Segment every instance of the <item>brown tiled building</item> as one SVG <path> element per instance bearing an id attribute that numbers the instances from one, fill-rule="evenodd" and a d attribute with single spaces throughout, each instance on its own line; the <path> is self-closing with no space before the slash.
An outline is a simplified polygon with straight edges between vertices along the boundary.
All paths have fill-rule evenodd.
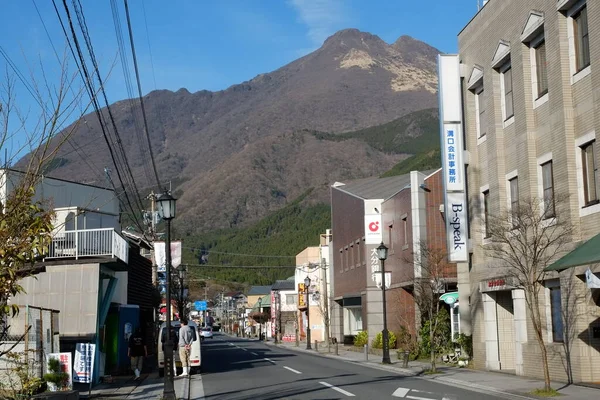
<path id="1" fill-rule="evenodd" d="M 337 183 L 332 186 L 332 277 L 333 289 L 332 334 L 340 340 L 348 340 L 359 331 L 368 330 L 370 340 L 383 329 L 380 263 L 374 251 L 382 241 L 389 249 L 388 258 L 385 263 L 385 271 L 390 273 L 386 298 L 388 329 L 396 333 L 402 325 L 414 334 L 420 323 L 413 296 L 414 280 L 421 277 L 420 261 L 415 259 L 416 249 L 425 244 L 444 250 L 446 237 L 443 219 L 443 191 L 441 183 L 441 170 L 425 173 L 414 171 L 409 174 L 387 178 L 371 178 L 345 183 Z M 456 275 L 455 264 L 448 271 L 445 290 L 455 290 Z"/>

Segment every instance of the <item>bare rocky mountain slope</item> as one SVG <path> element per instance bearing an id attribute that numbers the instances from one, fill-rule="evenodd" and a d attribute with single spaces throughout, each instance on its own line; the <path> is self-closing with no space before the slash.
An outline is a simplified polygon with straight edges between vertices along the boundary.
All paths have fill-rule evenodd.
<path id="1" fill-rule="evenodd" d="M 203 91 L 191 93 L 184 89 L 173 92 L 165 90 L 152 91 L 144 98 L 152 144 L 159 174 L 164 183 L 171 181 L 178 197 L 178 221 L 185 221 L 184 230 L 191 232 L 212 228 L 239 226 L 255 221 L 292 200 L 309 188 L 317 188 L 309 201 L 328 201 L 328 186 L 336 181 L 381 174 L 407 155 L 378 151 L 359 138 L 339 142 L 318 140 L 310 131 L 337 133 L 352 131 L 385 123 L 416 111 L 437 106 L 436 49 L 405 35 L 392 44 L 387 44 L 377 36 L 353 29 L 338 32 L 326 40 L 321 48 L 279 69 L 218 92 Z M 95 115 L 87 115 L 67 145 L 61 148 L 50 175 L 75 180 L 105 185 L 104 166 L 114 170 Z M 141 150 L 140 136 L 135 133 L 135 122 L 129 101 L 121 101 L 110 106 L 141 195 L 148 193 L 152 185 L 147 160 Z"/>

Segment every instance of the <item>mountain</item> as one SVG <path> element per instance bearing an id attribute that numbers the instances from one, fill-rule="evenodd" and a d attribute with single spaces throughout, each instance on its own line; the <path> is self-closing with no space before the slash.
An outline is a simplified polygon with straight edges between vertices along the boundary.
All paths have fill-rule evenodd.
<path id="1" fill-rule="evenodd" d="M 329 37 L 319 49 L 272 72 L 259 75 L 250 80 L 218 92 L 202 91 L 191 93 L 184 89 L 173 92 L 165 90 L 152 91 L 144 99 L 150 136 L 159 175 L 164 185 L 170 182 L 178 200 L 178 217 L 175 222 L 183 234 L 191 234 L 199 231 L 243 226 L 259 220 L 297 198 L 308 189 L 314 189 L 304 201 L 309 205 L 328 201 L 329 185 L 336 181 L 379 175 L 410 155 L 406 149 L 382 146 L 365 134 L 339 141 L 318 139 L 313 133 L 344 134 L 388 123 L 415 112 L 436 107 L 436 56 L 440 51 L 405 35 L 392 44 L 388 44 L 375 35 L 348 28 Z M 60 149 L 48 172 L 53 176 L 73 180 L 106 184 L 103 167 L 114 169 L 96 117 L 92 114 L 84 117 L 67 144 Z M 152 187 L 151 170 L 141 135 L 135 128 L 140 122 L 137 107 L 133 111 L 129 101 L 119 101 L 110 107 L 137 185 L 143 197 Z M 419 136 L 420 132 L 397 128 L 396 141 L 401 144 L 403 135 Z M 113 170 L 111 179 L 119 186 Z"/>

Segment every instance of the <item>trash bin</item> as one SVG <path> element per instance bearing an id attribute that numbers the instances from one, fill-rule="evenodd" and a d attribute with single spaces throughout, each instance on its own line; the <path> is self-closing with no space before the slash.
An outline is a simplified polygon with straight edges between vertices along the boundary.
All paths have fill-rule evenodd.
<path id="1" fill-rule="evenodd" d="M 409 351 L 404 351 L 403 356 L 403 368 L 408 368 L 409 357 L 410 353 Z"/>

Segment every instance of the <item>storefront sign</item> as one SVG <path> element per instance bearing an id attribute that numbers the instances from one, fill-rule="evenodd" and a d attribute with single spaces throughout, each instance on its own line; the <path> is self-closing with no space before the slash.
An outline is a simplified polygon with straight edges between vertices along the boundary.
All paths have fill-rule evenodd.
<path id="1" fill-rule="evenodd" d="M 465 193 L 458 192 L 456 193 L 447 193 L 446 223 L 447 227 L 446 234 L 447 238 L 448 258 L 449 262 L 459 262 L 468 260 L 467 231 L 467 210 L 466 197 Z"/>
<path id="2" fill-rule="evenodd" d="M 73 368 L 73 382 L 80 383 L 90 383 L 93 375 L 95 351 L 96 345 L 88 343 L 77 343 L 76 345 L 75 358 Z"/>
<path id="3" fill-rule="evenodd" d="M 462 96 L 460 82 L 460 61 L 458 55 L 439 55 L 438 61 L 439 106 L 440 118 L 440 133 L 442 156 L 442 167 L 444 179 L 446 224 L 448 258 L 449 262 L 468 262 L 467 222 L 468 211 L 467 198 L 465 192 L 466 182 L 464 160 L 464 148 L 462 126 Z"/>
<path id="4" fill-rule="evenodd" d="M 507 290 L 511 290 L 515 288 L 514 281 L 509 277 L 502 277 L 498 278 L 495 278 L 484 281 L 480 283 L 480 291 L 483 292 L 500 291 Z"/>
<path id="5" fill-rule="evenodd" d="M 375 244 L 379 245 L 382 241 L 382 231 L 381 214 L 368 214 L 364 216 L 365 226 L 365 244 Z"/>
<path id="6" fill-rule="evenodd" d="M 71 390 L 72 388 L 72 358 L 70 352 L 63 353 L 52 353 L 48 354 L 47 361 L 51 359 L 58 359 L 60 366 L 60 372 L 67 373 L 69 377 L 68 378 L 68 389 Z M 48 365 L 47 363 L 46 368 L 48 372 Z"/>
<path id="7" fill-rule="evenodd" d="M 306 308 L 305 293 L 305 287 L 304 283 L 299 283 L 298 286 L 298 308 Z"/>

